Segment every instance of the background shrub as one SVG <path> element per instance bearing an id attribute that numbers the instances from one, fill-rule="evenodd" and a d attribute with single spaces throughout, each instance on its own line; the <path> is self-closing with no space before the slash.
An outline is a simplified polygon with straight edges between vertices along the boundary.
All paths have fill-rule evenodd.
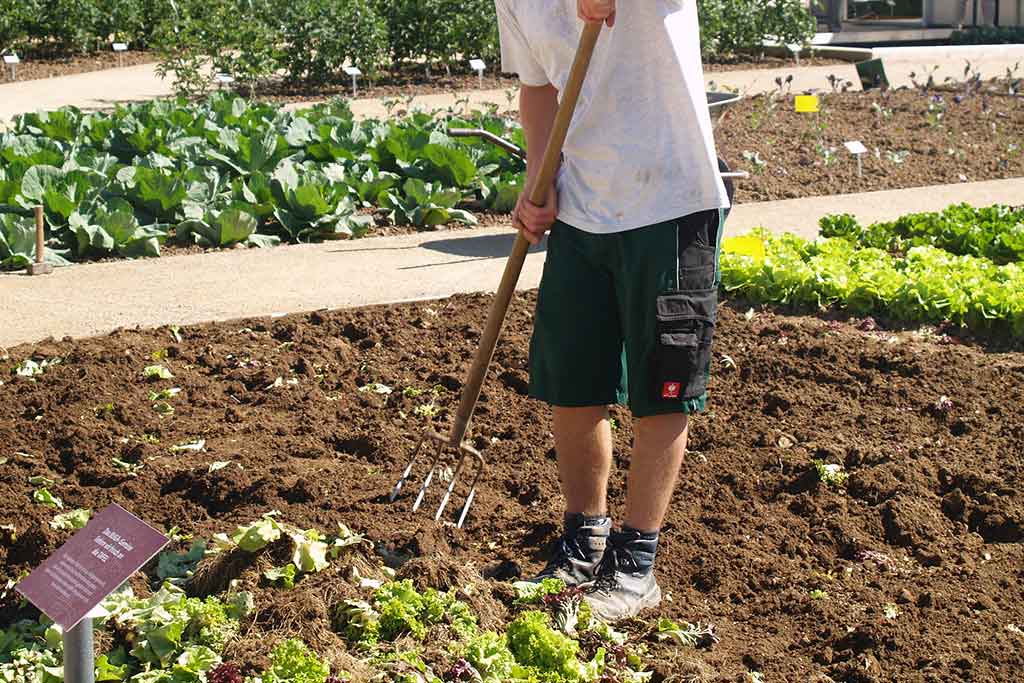
<path id="1" fill-rule="evenodd" d="M 324 83 L 339 79 L 343 75 L 342 68 L 347 61 L 357 66 L 371 77 L 385 62 L 388 49 L 387 23 L 377 12 L 374 0 L 277 0 L 277 34 L 282 46 L 279 63 L 291 80 Z"/>
<path id="2" fill-rule="evenodd" d="M 804 44 L 814 35 L 816 23 L 808 9 L 802 6 L 799 0 L 774 0 L 770 3 L 763 0 L 698 0 L 698 10 L 701 22 L 701 36 L 702 54 L 706 57 L 730 56 L 740 53 L 758 53 L 765 39 L 773 39 L 784 44 Z"/>

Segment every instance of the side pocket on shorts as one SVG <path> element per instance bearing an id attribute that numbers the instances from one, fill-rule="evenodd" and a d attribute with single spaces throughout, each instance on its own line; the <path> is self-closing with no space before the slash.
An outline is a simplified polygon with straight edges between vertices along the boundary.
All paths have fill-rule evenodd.
<path id="1" fill-rule="evenodd" d="M 711 364 L 712 343 L 717 312 L 718 290 L 714 289 L 667 293 L 657 298 L 657 341 L 652 364 L 652 382 L 656 400 L 678 400 L 697 399 L 705 393 Z"/>

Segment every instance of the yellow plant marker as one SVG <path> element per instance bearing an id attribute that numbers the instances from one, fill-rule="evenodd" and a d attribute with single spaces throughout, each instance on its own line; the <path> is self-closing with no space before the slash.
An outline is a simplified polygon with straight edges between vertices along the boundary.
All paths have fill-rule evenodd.
<path id="1" fill-rule="evenodd" d="M 761 238 L 754 236 L 739 236 L 724 239 L 722 245 L 722 252 L 753 257 L 752 258 L 757 262 L 763 261 L 766 255 L 766 251 L 764 242 Z"/>
<path id="2" fill-rule="evenodd" d="M 819 111 L 819 100 L 817 96 L 813 95 L 798 95 L 795 99 L 795 111 L 801 113 L 815 113 Z"/>

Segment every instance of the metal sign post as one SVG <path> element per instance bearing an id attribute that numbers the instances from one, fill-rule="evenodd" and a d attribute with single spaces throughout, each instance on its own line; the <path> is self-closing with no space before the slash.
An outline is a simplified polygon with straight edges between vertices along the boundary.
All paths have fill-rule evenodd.
<path id="1" fill-rule="evenodd" d="M 3 55 L 3 61 L 9 68 L 12 81 L 17 79 L 17 66 L 21 60 L 17 54 L 10 54 L 8 55 Z"/>
<path id="2" fill-rule="evenodd" d="M 95 671 L 94 655 L 93 626 L 91 619 L 85 618 L 76 626 L 63 632 L 63 645 L 64 679 L 66 683 L 94 683 Z"/>
<path id="3" fill-rule="evenodd" d="M 357 77 L 363 74 L 358 67 L 352 66 L 344 67 L 344 72 L 352 78 L 352 97 L 355 98 L 357 94 Z"/>
<path id="4" fill-rule="evenodd" d="M 849 152 L 856 157 L 858 173 L 858 177 L 863 177 L 862 164 L 862 155 L 868 151 L 861 141 L 850 141 L 843 144 Z"/>
<path id="5" fill-rule="evenodd" d="M 486 69 L 486 63 L 481 59 L 471 59 L 469 63 L 472 69 L 478 73 L 479 81 L 479 88 L 483 90 L 483 82 L 484 72 Z"/>
<path id="6" fill-rule="evenodd" d="M 118 64 L 119 68 L 124 66 L 124 62 L 123 57 L 128 48 L 128 43 L 113 43 L 112 46 L 113 51 L 116 53 L 118 60 Z"/>

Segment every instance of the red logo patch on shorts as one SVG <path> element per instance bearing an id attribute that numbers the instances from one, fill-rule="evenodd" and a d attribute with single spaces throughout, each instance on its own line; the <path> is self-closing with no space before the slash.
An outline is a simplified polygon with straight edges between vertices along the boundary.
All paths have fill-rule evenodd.
<path id="1" fill-rule="evenodd" d="M 665 382 L 663 385 L 662 394 L 662 398 L 673 399 L 679 397 L 681 388 L 680 382 Z"/>

